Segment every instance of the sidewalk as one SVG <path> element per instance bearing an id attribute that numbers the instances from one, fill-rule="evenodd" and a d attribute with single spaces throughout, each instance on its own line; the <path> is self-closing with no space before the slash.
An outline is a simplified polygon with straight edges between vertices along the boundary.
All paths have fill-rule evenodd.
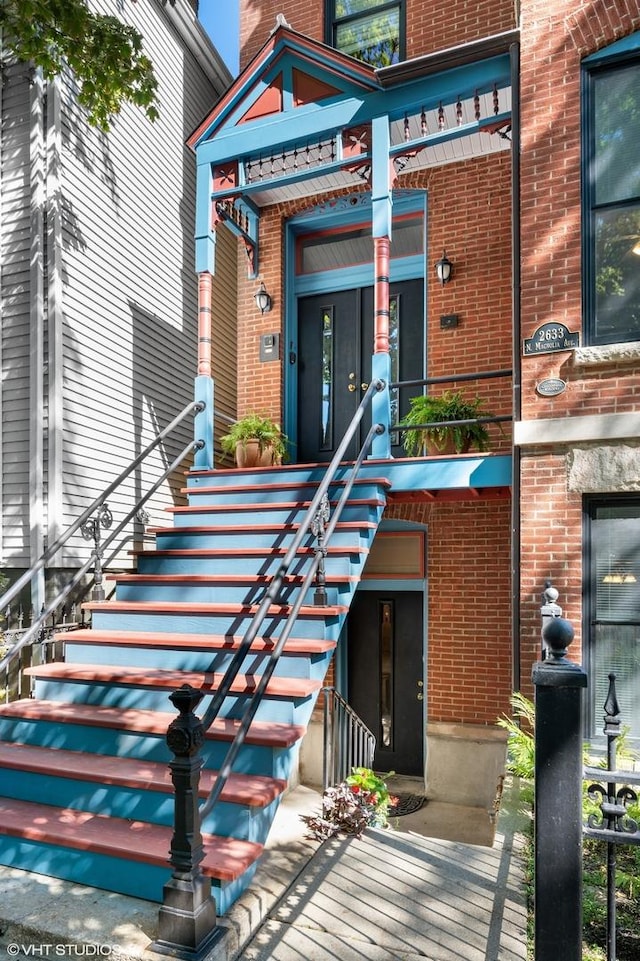
<path id="1" fill-rule="evenodd" d="M 411 961 L 421 957 L 436 961 L 523 961 L 526 957 L 526 917 L 520 849 L 526 816 L 520 812 L 517 784 L 505 790 L 493 847 L 424 836 L 436 809 L 428 803 L 421 811 L 397 819 L 391 831 L 369 830 L 361 839 L 336 837 L 322 844 L 305 838 L 299 814 L 317 812 L 321 796 L 308 788 L 297 788 L 284 801 L 255 882 L 221 922 L 228 933 L 211 951 L 206 961 Z M 146 950 L 155 933 L 158 905 L 0 867 L 0 948 L 6 957 L 83 957 L 73 945 L 100 945 L 101 952 L 93 956 L 128 961 L 161 957 Z M 442 805 L 451 827 L 469 835 L 473 811 Z M 46 944 L 66 947 L 46 952 L 32 949 Z"/>

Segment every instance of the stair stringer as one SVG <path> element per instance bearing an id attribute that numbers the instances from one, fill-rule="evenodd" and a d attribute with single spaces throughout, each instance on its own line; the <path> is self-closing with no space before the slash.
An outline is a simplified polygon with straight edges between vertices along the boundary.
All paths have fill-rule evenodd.
<path id="1" fill-rule="evenodd" d="M 159 901 L 169 868 L 161 852 L 170 839 L 174 803 L 166 765 L 170 756 L 163 737 L 173 716 L 167 695 L 184 681 L 212 689 L 227 664 L 274 569 L 281 558 L 320 476 L 317 470 L 296 467 L 239 475 L 235 472 L 192 472 L 187 479 L 188 509 L 174 512 L 174 526 L 156 530 L 156 550 L 139 555 L 138 574 L 117 579 L 115 603 L 91 603 L 92 629 L 69 636 L 64 664 L 32 668 L 35 699 L 0 708 L 0 863 Z M 386 480 L 367 481 L 350 499 L 346 518 L 326 556 L 326 574 L 331 603 L 323 609 L 306 602 L 272 679 L 273 691 L 264 699 L 223 796 L 203 826 L 207 847 L 229 852 L 233 871 L 215 851 L 203 867 L 210 876 L 219 913 L 224 914 L 249 884 L 282 795 L 296 769 L 300 740 L 310 719 L 384 509 Z M 243 679 L 233 691 L 204 745 L 203 796 L 224 756 L 230 735 L 293 601 L 298 581 L 311 557 L 308 546 L 296 556 L 291 575 L 243 665 Z M 96 839 L 133 824 L 145 842 L 147 857 L 138 859 L 133 839 L 100 845 Z M 50 830 L 32 829 L 30 818 L 42 823 L 43 813 Z M 33 809 L 33 797 L 47 800 Z M 175 596 L 164 601 L 169 586 Z"/>

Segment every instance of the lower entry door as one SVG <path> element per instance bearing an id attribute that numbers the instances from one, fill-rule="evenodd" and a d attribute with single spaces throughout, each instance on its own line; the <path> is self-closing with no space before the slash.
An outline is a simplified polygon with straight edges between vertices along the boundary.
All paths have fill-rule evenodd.
<path id="1" fill-rule="evenodd" d="M 424 632 L 423 593 L 403 591 L 363 591 L 356 592 L 348 618 L 348 699 L 351 706 L 377 737 L 377 745 L 374 763 L 375 770 L 422 777 L 424 769 L 424 733 L 423 642 Z"/>

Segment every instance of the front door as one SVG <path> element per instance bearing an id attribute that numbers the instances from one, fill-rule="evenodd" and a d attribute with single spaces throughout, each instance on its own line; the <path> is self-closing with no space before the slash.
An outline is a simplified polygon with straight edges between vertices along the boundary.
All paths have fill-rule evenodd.
<path id="1" fill-rule="evenodd" d="M 300 298 L 298 302 L 298 430 L 296 459 L 300 462 L 328 462 L 339 445 L 370 381 L 374 331 L 374 287 L 367 287 Z M 392 381 L 421 379 L 424 369 L 424 304 L 422 279 L 390 284 L 390 346 Z M 392 424 L 408 410 L 411 388 L 392 394 Z M 355 459 L 372 421 L 369 412 L 361 423 L 359 431 L 345 459 Z M 402 447 L 396 444 L 393 451 L 395 456 L 402 456 Z"/>
<path id="2" fill-rule="evenodd" d="M 422 777 L 424 768 L 424 695 L 423 642 L 424 630 L 423 593 L 418 591 L 372 591 L 360 590 L 354 597 L 348 617 L 348 702 L 376 736 L 377 745 L 374 763 L 375 770 Z"/>

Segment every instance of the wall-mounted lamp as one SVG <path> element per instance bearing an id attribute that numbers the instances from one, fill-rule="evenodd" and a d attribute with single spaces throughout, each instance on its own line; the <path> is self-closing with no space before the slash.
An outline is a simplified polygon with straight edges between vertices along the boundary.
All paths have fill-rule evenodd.
<path id="1" fill-rule="evenodd" d="M 638 239 L 632 248 L 632 253 L 638 256 L 640 256 L 640 239 Z"/>
<path id="2" fill-rule="evenodd" d="M 447 258 L 446 251 L 443 249 L 443 255 L 434 265 L 434 266 L 438 279 L 443 286 L 451 280 L 453 266 L 452 262 Z"/>
<path id="3" fill-rule="evenodd" d="M 265 287 L 264 282 L 261 282 L 259 289 L 255 293 L 254 297 L 256 305 L 262 314 L 271 310 L 272 304 L 272 299 Z"/>

